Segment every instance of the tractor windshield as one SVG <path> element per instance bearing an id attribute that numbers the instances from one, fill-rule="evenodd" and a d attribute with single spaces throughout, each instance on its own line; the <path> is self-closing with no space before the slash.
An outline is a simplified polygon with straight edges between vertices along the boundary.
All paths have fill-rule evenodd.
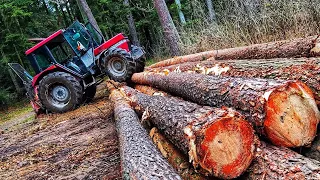
<path id="1" fill-rule="evenodd" d="M 64 36 L 73 49 L 77 54 L 79 56 L 80 56 L 86 51 L 90 48 L 91 40 L 92 42 L 91 37 L 88 33 L 83 25 L 78 21 L 75 21 L 69 28 L 68 27 L 64 33 Z"/>
<path id="2" fill-rule="evenodd" d="M 88 31 L 93 38 L 95 42 L 94 41 L 95 45 L 96 46 L 97 46 L 101 45 L 104 41 L 104 37 L 94 28 L 92 24 L 88 22 L 86 25 L 85 25 Z"/>

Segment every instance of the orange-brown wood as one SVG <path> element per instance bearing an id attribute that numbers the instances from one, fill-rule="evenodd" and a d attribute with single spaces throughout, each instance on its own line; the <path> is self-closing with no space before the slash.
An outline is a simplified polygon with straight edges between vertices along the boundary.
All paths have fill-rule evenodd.
<path id="1" fill-rule="evenodd" d="M 146 72 L 133 75 L 132 79 L 135 83 L 153 86 L 170 93 L 192 101 L 202 105 L 208 105 L 214 107 L 228 106 L 234 108 L 243 114 L 254 126 L 258 134 L 267 136 L 273 144 L 289 147 L 297 147 L 310 145 L 315 136 L 320 117 L 320 114 L 315 101 L 311 90 L 303 83 L 299 81 L 280 81 L 261 79 L 251 79 L 210 76 L 192 73 L 156 73 Z"/>
<path id="2" fill-rule="evenodd" d="M 173 97 L 157 96 L 149 96 L 131 88 L 123 86 L 122 90 L 130 99 L 132 105 L 138 114 L 143 114 L 143 121 L 149 120 L 152 124 L 162 131 L 167 138 L 181 150 L 184 154 L 189 156 L 189 159 L 195 168 L 200 167 L 205 175 L 214 176 L 225 179 L 229 179 L 237 177 L 243 173 L 251 163 L 255 148 L 255 138 L 252 126 L 237 112 L 229 108 L 215 108 L 199 105 Z"/>

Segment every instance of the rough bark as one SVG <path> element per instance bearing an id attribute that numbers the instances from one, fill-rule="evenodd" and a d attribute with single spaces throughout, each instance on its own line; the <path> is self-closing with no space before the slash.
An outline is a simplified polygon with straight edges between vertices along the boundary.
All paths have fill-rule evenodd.
<path id="1" fill-rule="evenodd" d="M 130 10 L 127 16 L 128 20 L 128 25 L 131 37 L 132 37 L 132 44 L 137 45 L 135 46 L 140 46 L 140 43 L 138 38 L 138 34 L 136 30 L 135 23 L 133 16 L 131 11 Z M 129 0 L 124 0 L 124 5 L 128 7 L 129 9 L 130 7 Z"/>
<path id="2" fill-rule="evenodd" d="M 276 180 L 289 179 L 320 179 L 320 162 L 318 161 L 307 158 L 293 151 L 286 148 L 273 146 L 263 142 L 262 142 L 256 153 L 255 158 L 247 172 L 242 178 L 245 179 L 272 179 Z"/>
<path id="3" fill-rule="evenodd" d="M 195 171 L 190 165 L 187 157 L 181 152 L 162 134 L 161 133 L 156 127 L 152 128 L 149 134 L 152 140 L 162 154 L 168 161 L 184 180 L 204 180 L 207 178 L 202 175 L 196 172 Z"/>
<path id="4" fill-rule="evenodd" d="M 169 46 L 171 55 L 174 56 L 180 55 L 179 44 L 179 35 L 177 30 L 174 24 L 168 9 L 166 4 L 165 0 L 154 0 L 154 5 L 157 11 L 160 21 L 168 46 Z"/>
<path id="5" fill-rule="evenodd" d="M 302 57 L 314 57 L 319 55 L 320 49 L 320 45 L 319 41 L 318 36 L 309 36 L 309 37 L 290 40 L 272 42 L 260 44 L 256 44 L 248 46 L 232 48 L 212 51 L 208 51 L 213 53 L 213 57 L 217 60 L 245 59 L 264 59 L 279 58 Z M 200 61 L 192 58 L 183 58 L 182 57 L 183 61 L 172 61 L 172 59 L 165 60 L 149 66 L 149 68 L 163 67 L 166 66 L 177 64 L 184 62 L 189 62 Z"/>
<path id="6" fill-rule="evenodd" d="M 249 123 L 237 112 L 228 108 L 221 109 L 198 105 L 193 103 L 174 98 L 159 96 L 149 96 L 128 87 L 123 87 L 122 90 L 130 98 L 131 104 L 138 113 L 143 114 L 142 119 L 144 121 L 148 120 L 164 133 L 165 136 L 182 151 L 185 155 L 189 155 L 189 159 L 193 164 L 194 167 L 200 167 L 204 174 L 226 179 L 235 178 L 244 172 L 250 164 L 252 159 L 255 147 L 255 138 L 253 129 Z"/>
<path id="7" fill-rule="evenodd" d="M 91 10 L 86 1 L 87 0 L 77 0 L 79 3 L 81 7 L 79 8 L 82 8 L 86 15 L 88 19 L 88 20 L 99 33 L 103 34 L 99 27 L 97 22 L 93 15 Z"/>
<path id="8" fill-rule="evenodd" d="M 214 107 L 218 107 L 225 106 L 234 108 L 243 114 L 252 123 L 259 134 L 267 136 L 271 142 L 277 145 L 289 147 L 297 147 L 309 145 L 315 137 L 318 123 L 320 118 L 319 111 L 314 100 L 312 91 L 303 83 L 299 81 L 288 81 L 260 79 L 252 79 L 225 77 L 207 76 L 207 75 L 187 73 L 160 73 L 145 72 L 133 74 L 132 81 L 138 84 L 150 85 L 170 93 L 192 101 L 202 105 L 208 105 Z"/>
<path id="9" fill-rule="evenodd" d="M 305 83 L 313 90 L 316 101 L 319 107 L 320 103 L 320 58 L 294 58 L 290 59 L 284 58 L 277 58 L 275 59 L 267 59 L 259 60 L 261 59 L 249 60 L 236 60 L 220 61 L 210 60 L 199 62 L 191 62 L 180 64 L 170 66 L 151 69 L 152 72 L 170 71 L 177 71 L 181 72 L 194 71 L 198 73 L 211 75 L 228 76 L 234 77 L 263 78 L 273 79 L 292 80 L 299 80 Z"/>
<path id="10" fill-rule="evenodd" d="M 175 171 L 156 148 L 152 142 L 145 129 L 140 125 L 138 117 L 134 111 L 133 111 L 123 95 L 120 91 L 116 90 L 112 84 L 107 83 L 108 88 L 111 93 L 110 97 L 114 104 L 114 114 L 119 135 L 120 146 L 120 150 L 122 162 L 123 179 L 173 179 L 171 180 L 181 179 L 179 175 Z"/>

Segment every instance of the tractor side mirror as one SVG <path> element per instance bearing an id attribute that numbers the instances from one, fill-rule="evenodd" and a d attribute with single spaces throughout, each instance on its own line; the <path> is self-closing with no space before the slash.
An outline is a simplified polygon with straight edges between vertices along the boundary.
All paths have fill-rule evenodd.
<path id="1" fill-rule="evenodd" d="M 77 33 L 73 35 L 72 38 L 74 40 L 76 40 L 80 38 L 80 33 Z"/>

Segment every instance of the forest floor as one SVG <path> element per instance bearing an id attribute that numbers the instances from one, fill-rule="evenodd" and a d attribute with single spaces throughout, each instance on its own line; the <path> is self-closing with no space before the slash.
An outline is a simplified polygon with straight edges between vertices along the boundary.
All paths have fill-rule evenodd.
<path id="1" fill-rule="evenodd" d="M 28 110 L 14 117 L 9 118 L 4 122 L 0 124 L 0 179 L 120 179 L 121 174 L 120 169 L 120 158 L 118 146 L 118 139 L 113 118 L 113 109 L 112 104 L 108 98 L 108 93 L 103 82 L 98 88 L 97 94 L 93 102 L 68 113 L 60 114 L 42 115 L 35 119 L 32 111 Z"/>

